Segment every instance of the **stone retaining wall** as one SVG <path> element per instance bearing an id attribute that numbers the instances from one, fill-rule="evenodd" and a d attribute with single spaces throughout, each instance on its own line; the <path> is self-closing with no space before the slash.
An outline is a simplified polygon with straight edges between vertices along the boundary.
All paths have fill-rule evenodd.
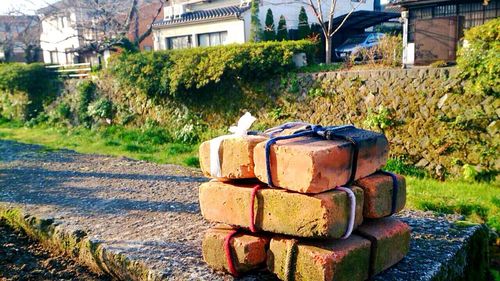
<path id="1" fill-rule="evenodd" d="M 227 132 L 227 128 L 235 122 L 243 112 L 249 111 L 259 118 L 254 128 L 263 129 L 291 120 L 300 120 L 327 125 L 348 123 L 385 132 L 391 143 L 391 157 L 398 157 L 411 164 L 427 169 L 431 174 L 442 178 L 450 174 L 456 176 L 462 175 L 465 163 L 480 171 L 500 171 L 499 143 L 500 117 L 500 99 L 478 93 L 465 93 L 455 68 L 418 68 L 414 69 L 387 69 L 298 74 L 291 73 L 285 77 L 250 83 L 244 81 L 226 79 L 219 85 L 195 91 L 190 95 L 174 98 L 155 99 L 141 94 L 138 88 L 122 88 L 112 76 L 104 76 L 97 80 L 99 95 L 103 95 L 112 100 L 117 111 L 113 122 L 121 123 L 121 116 L 133 116 L 133 122 L 126 125 L 140 126 L 149 120 L 155 121 L 173 134 L 186 133 L 197 136 L 204 140 Z M 75 92 L 66 84 L 67 93 Z"/>
<path id="2" fill-rule="evenodd" d="M 348 123 L 383 131 L 391 141 L 391 157 L 401 157 L 417 166 L 427 168 L 431 173 L 441 177 L 448 173 L 461 174 L 463 165 L 468 164 L 486 169 L 500 170 L 500 163 L 498 159 L 500 100 L 492 96 L 464 92 L 461 82 L 456 76 L 457 70 L 453 68 L 422 68 L 420 69 L 395 69 L 301 74 L 288 80 L 289 85 L 298 83 L 298 103 L 294 102 L 283 103 L 283 113 L 297 119 L 324 124 L 337 124 Z"/>

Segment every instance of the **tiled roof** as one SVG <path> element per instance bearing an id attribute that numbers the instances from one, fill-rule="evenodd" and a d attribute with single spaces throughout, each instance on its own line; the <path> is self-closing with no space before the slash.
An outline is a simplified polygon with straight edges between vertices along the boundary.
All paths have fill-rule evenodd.
<path id="1" fill-rule="evenodd" d="M 233 16 L 237 17 L 243 12 L 249 9 L 249 7 L 240 8 L 239 6 L 229 6 L 225 7 L 206 10 L 200 10 L 196 11 L 188 12 L 184 14 L 179 17 L 166 20 L 165 19 L 155 22 L 152 26 L 166 26 L 170 25 L 186 23 L 191 22 L 204 21 L 212 19 L 228 17 Z"/>

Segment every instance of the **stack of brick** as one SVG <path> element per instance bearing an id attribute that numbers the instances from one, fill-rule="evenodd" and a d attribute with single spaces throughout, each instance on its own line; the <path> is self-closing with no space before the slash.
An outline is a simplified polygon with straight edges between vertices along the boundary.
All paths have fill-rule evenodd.
<path id="1" fill-rule="evenodd" d="M 250 136 L 246 135 L 225 137 L 215 146 L 209 141 L 200 145 L 200 163 L 204 174 L 213 179 L 199 187 L 199 198 L 202 215 L 209 221 L 222 223 L 206 232 L 202 247 L 204 260 L 215 269 L 237 275 L 253 270 L 266 268 L 282 280 L 366 280 L 400 261 L 409 250 L 410 232 L 409 226 L 389 216 L 404 209 L 406 198 L 405 180 L 402 176 L 380 171 L 387 161 L 388 143 L 384 135 L 347 126 L 335 128 L 311 127 L 290 132 L 283 130 L 277 133 Z M 217 148 L 219 164 L 213 161 L 213 147 Z M 217 170 L 212 166 L 218 164 Z"/>

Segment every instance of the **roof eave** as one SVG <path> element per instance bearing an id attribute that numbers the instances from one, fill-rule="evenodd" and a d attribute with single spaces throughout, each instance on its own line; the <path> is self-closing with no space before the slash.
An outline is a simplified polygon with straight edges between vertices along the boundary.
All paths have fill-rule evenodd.
<path id="1" fill-rule="evenodd" d="M 235 19 L 240 19 L 241 21 L 240 15 L 230 15 L 228 16 L 211 18 L 198 20 L 192 21 L 181 22 L 177 23 L 165 24 L 157 23 L 159 24 L 153 24 L 153 29 L 166 29 L 164 28 L 183 26 L 200 24 L 205 23 L 209 23 L 218 21 L 222 20 Z"/>

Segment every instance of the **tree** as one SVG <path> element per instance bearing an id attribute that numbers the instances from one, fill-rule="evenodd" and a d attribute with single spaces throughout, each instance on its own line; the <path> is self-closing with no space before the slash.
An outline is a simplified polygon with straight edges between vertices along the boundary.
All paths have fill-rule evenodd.
<path id="1" fill-rule="evenodd" d="M 276 32 L 274 24 L 274 17 L 271 9 L 268 9 L 266 14 L 265 27 L 263 34 L 263 37 L 264 41 L 272 41 L 276 40 Z"/>
<path id="2" fill-rule="evenodd" d="M 279 20 L 277 34 L 276 38 L 279 42 L 280 41 L 288 40 L 288 33 L 285 16 L 281 15 Z"/>
<path id="3" fill-rule="evenodd" d="M 61 42 L 76 37 L 84 43 L 83 49 L 100 53 L 115 46 L 130 47 L 130 42 L 135 48 L 152 33 L 152 24 L 160 15 L 166 0 L 151 0 L 147 1 L 143 0 L 62 0 L 37 11 L 42 22 L 45 19 L 48 24 L 55 21 L 46 20 L 71 11 L 77 10 L 79 15 L 77 22 L 73 23 L 79 32 L 66 38 L 61 38 Z M 139 33 L 139 21 L 142 15 L 140 10 L 142 4 L 153 4 L 157 4 L 154 14 L 150 19 L 150 23 L 145 31 Z M 54 28 L 60 28 L 52 24 Z"/>
<path id="4" fill-rule="evenodd" d="M 325 63 L 331 63 L 332 52 L 333 48 L 332 41 L 333 36 L 340 30 L 347 20 L 352 13 L 362 4 L 366 2 L 366 0 L 360 0 L 354 5 L 352 1 L 348 1 L 351 7 L 349 11 L 343 18 L 341 22 L 337 26 L 333 26 L 334 12 L 335 14 L 336 8 L 337 0 L 316 0 L 316 3 L 313 3 L 313 0 L 309 0 L 309 5 L 318 21 L 323 33 L 325 40 Z M 326 1 L 330 1 L 330 9 L 326 19 L 323 14 L 323 7 Z"/>
<path id="5" fill-rule="evenodd" d="M 308 22 L 308 18 L 304 7 L 302 6 L 300 10 L 299 16 L 298 31 L 298 39 L 304 39 L 311 35 L 311 29 Z"/>
<path id="6" fill-rule="evenodd" d="M 11 61 L 15 55 L 14 51 L 17 49 L 23 49 L 25 60 L 28 63 L 38 61 L 40 52 L 39 43 L 41 27 L 39 19 L 35 16 L 21 15 L 6 15 L 0 17 L 0 24 L 3 28 L 3 31 L 0 31 L 0 49 L 3 53 L 5 62 Z M 19 59 L 19 52 L 17 55 L 17 59 Z"/>
<path id="7" fill-rule="evenodd" d="M 250 32 L 249 41 L 252 42 L 260 42 L 263 36 L 262 32 L 262 28 L 259 16 L 259 0 L 252 0 L 251 7 L 251 15 Z"/>

